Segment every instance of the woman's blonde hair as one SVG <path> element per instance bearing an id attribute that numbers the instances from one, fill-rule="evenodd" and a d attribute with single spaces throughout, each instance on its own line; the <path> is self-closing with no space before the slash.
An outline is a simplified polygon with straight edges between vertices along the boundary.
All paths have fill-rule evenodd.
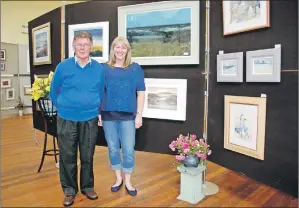
<path id="1" fill-rule="evenodd" d="M 114 65 L 116 62 L 115 54 L 114 51 L 114 47 L 118 44 L 122 44 L 127 48 L 127 52 L 123 65 L 124 69 L 125 68 L 129 67 L 131 63 L 131 54 L 132 56 L 131 47 L 129 42 L 125 37 L 119 36 L 113 40 L 113 41 L 111 45 L 110 52 L 110 57 L 108 63 L 110 67 L 114 67 Z"/>

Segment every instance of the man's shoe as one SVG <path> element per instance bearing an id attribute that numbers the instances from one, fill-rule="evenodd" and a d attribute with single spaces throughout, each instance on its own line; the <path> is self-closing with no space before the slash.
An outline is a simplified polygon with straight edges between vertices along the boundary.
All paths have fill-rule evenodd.
<path id="1" fill-rule="evenodd" d="M 86 196 L 87 198 L 91 200 L 95 200 L 98 199 L 98 196 L 96 192 L 92 191 L 87 191 L 89 192 L 82 191 L 82 194 Z"/>
<path id="2" fill-rule="evenodd" d="M 119 186 L 112 186 L 111 189 L 112 192 L 116 192 L 119 191 L 119 190 L 123 184 L 123 180 Z"/>
<path id="3" fill-rule="evenodd" d="M 74 201 L 75 196 L 73 195 L 67 195 L 64 197 L 63 204 L 63 205 L 67 207 L 72 205 Z"/>

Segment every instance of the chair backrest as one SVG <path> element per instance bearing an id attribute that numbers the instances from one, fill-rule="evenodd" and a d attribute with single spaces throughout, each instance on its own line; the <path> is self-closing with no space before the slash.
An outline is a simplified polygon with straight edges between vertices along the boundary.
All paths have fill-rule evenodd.
<path id="1" fill-rule="evenodd" d="M 38 104 L 41 111 L 42 115 L 46 120 L 50 122 L 54 121 L 56 116 L 57 116 L 57 110 L 55 106 L 53 104 L 52 100 L 45 98 L 41 98 L 38 100 Z"/>

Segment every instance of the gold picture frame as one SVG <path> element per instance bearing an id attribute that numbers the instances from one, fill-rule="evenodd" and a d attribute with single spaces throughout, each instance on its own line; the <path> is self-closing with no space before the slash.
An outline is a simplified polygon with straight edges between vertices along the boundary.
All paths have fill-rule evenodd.
<path id="1" fill-rule="evenodd" d="M 255 158 L 260 160 L 264 160 L 265 134 L 266 112 L 266 97 L 255 97 L 235 96 L 225 95 L 225 104 L 224 127 L 224 148 L 233 151 Z"/>
<path id="2" fill-rule="evenodd" d="M 223 23 L 223 32 L 224 36 L 229 35 L 235 34 L 263 28 L 270 27 L 270 0 L 260 1 L 238 1 L 222 0 L 222 9 L 223 15 L 222 13 Z M 250 10 L 251 12 L 247 11 Z"/>
<path id="3" fill-rule="evenodd" d="M 23 86 L 24 90 L 24 95 L 31 95 L 31 92 L 32 90 L 30 85 L 25 85 Z"/>
<path id="4" fill-rule="evenodd" d="M 32 41 L 33 61 L 33 65 L 37 65 L 50 64 L 52 63 L 51 48 L 51 26 L 50 22 L 49 22 L 32 29 Z"/>

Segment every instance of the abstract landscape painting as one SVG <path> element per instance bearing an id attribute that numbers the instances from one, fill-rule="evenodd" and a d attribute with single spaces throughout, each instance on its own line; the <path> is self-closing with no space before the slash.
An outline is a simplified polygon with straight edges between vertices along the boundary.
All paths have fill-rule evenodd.
<path id="1" fill-rule="evenodd" d="M 48 56 L 48 51 L 47 32 L 44 32 L 40 33 L 35 36 L 36 38 L 35 50 L 36 52 L 35 56 L 38 58 L 44 57 Z"/>
<path id="2" fill-rule="evenodd" d="M 237 60 L 224 60 L 222 63 L 222 74 L 225 75 L 236 75 L 237 73 Z"/>
<path id="3" fill-rule="evenodd" d="M 93 40 L 93 44 L 90 55 L 92 57 L 102 57 L 103 55 L 103 29 L 101 28 L 97 28 L 99 29 L 94 29 L 80 30 L 76 30 L 74 31 L 74 35 L 82 31 L 86 31 L 90 33 L 92 36 Z"/>
<path id="4" fill-rule="evenodd" d="M 272 74 L 273 72 L 273 57 L 260 57 L 258 58 L 254 58 L 253 61 L 253 74 Z"/>
<path id="5" fill-rule="evenodd" d="M 128 14 L 126 18 L 127 32 L 127 37 L 129 41 L 132 46 L 132 57 L 161 56 L 184 56 L 182 55 L 190 56 L 191 41 L 191 8 L 185 8 L 183 9 L 178 9 L 166 10 L 147 12 L 132 14 Z"/>
<path id="6" fill-rule="evenodd" d="M 150 87 L 147 89 L 148 93 L 148 108 L 156 109 L 173 110 L 177 110 L 177 89 L 175 88 L 164 88 L 154 87 Z"/>
<path id="7" fill-rule="evenodd" d="M 132 49 L 132 60 L 142 65 L 164 65 L 199 64 L 199 45 L 200 35 L 199 30 L 200 23 L 199 6 L 199 1 L 163 1 L 157 2 L 147 3 L 125 6 L 118 7 L 118 35 L 126 37 L 130 42 Z"/>

